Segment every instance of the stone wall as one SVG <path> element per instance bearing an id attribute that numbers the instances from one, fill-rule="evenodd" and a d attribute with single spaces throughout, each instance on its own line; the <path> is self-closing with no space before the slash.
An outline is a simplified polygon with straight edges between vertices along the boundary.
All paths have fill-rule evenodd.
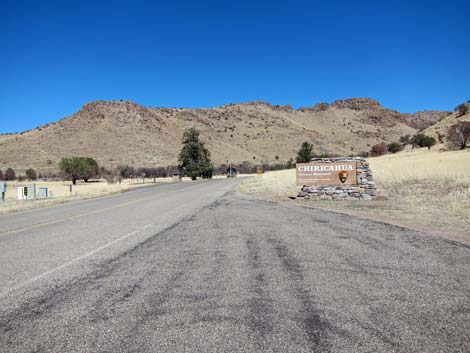
<path id="1" fill-rule="evenodd" d="M 370 200 L 379 196 L 382 196 L 380 190 L 376 187 L 369 164 L 364 158 L 358 157 L 341 157 L 339 158 L 315 158 L 310 161 L 313 162 L 322 162 L 326 163 L 341 162 L 356 162 L 357 185 L 342 185 L 320 186 L 303 186 L 297 197 L 307 199 L 330 200 Z"/>

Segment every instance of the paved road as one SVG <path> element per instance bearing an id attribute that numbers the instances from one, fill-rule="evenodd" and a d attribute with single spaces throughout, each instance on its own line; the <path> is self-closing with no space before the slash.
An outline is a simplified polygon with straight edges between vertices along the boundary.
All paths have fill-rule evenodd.
<path id="1" fill-rule="evenodd" d="M 234 180 L 215 181 L 159 186 L 95 200 L 77 202 L 46 209 L 0 216 L 0 352 L 94 352 L 470 352 L 470 250 L 468 246 L 388 225 L 306 208 L 244 199 L 233 191 Z"/>

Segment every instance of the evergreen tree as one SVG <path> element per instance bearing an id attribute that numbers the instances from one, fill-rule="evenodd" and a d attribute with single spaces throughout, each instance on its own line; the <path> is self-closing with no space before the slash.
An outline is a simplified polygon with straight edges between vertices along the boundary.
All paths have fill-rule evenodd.
<path id="1" fill-rule="evenodd" d="M 7 181 L 15 180 L 16 179 L 16 175 L 15 171 L 11 168 L 8 168 L 5 172 L 4 179 Z"/>
<path id="2" fill-rule="evenodd" d="M 212 178 L 213 166 L 210 160 L 210 153 L 205 146 L 203 142 L 199 140 L 199 136 L 200 132 L 194 128 L 190 128 L 185 131 L 183 135 L 183 147 L 179 155 L 179 166 L 178 166 L 181 176 L 187 176 L 194 180 L 198 177 L 207 178 Z"/>
<path id="3" fill-rule="evenodd" d="M 35 170 L 31 168 L 30 168 L 26 170 L 25 174 L 27 178 L 27 179 L 31 180 L 35 180 L 37 179 L 37 175 Z"/>
<path id="4" fill-rule="evenodd" d="M 311 159 L 315 157 L 315 153 L 313 151 L 313 145 L 307 142 L 303 142 L 300 149 L 298 152 L 296 159 L 296 163 L 309 163 Z"/>

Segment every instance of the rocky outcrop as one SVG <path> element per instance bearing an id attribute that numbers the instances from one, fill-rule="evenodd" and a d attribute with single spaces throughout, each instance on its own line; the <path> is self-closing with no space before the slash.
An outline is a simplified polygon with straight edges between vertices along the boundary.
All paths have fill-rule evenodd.
<path id="1" fill-rule="evenodd" d="M 361 110 L 372 109 L 382 108 L 381 104 L 377 101 L 373 99 L 369 98 L 351 98 L 349 99 L 344 99 L 335 101 L 331 105 L 332 108 L 343 109 Z"/>

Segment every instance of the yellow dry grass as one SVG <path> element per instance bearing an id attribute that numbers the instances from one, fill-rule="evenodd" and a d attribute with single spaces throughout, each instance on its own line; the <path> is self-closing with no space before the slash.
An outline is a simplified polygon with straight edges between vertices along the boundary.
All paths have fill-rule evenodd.
<path id="1" fill-rule="evenodd" d="M 419 149 L 369 159 L 370 164 L 377 184 L 387 196 L 386 200 L 362 201 L 315 201 L 299 199 L 295 201 L 300 204 L 328 209 L 406 226 L 427 231 L 446 235 L 457 240 L 470 241 L 470 151 L 456 151 L 442 152 L 423 149 Z M 260 177 L 244 181 L 239 188 L 240 192 L 255 197 L 275 201 L 285 201 L 290 196 L 295 196 L 301 187 L 295 187 L 295 169 L 276 172 L 269 172 Z"/>
<path id="2" fill-rule="evenodd" d="M 88 182 L 90 183 L 78 182 L 72 188 L 72 193 L 70 193 L 71 181 L 39 181 L 35 182 L 37 190 L 41 187 L 47 187 L 52 198 L 45 200 L 17 200 L 17 187 L 22 186 L 26 186 L 32 183 L 27 181 L 23 182 L 16 181 L 7 183 L 6 202 L 0 202 L 0 214 L 34 208 L 47 206 L 65 202 L 76 199 L 84 199 L 102 196 L 115 193 L 123 192 L 130 189 L 147 185 L 153 183 L 153 179 L 145 179 L 145 183 L 140 179 L 129 179 L 121 181 L 123 183 L 111 183 L 101 180 L 97 182 Z M 154 180 L 159 183 L 166 182 L 173 182 L 172 178 L 158 178 Z"/>

